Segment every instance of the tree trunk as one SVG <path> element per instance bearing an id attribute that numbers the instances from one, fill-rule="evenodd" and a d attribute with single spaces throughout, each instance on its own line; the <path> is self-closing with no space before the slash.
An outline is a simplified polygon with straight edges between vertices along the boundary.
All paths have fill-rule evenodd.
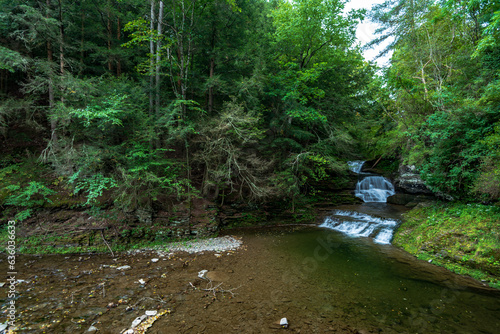
<path id="1" fill-rule="evenodd" d="M 121 37 L 121 24 L 119 16 L 117 19 L 117 37 L 118 43 L 120 43 Z M 118 56 L 117 59 L 117 74 L 118 78 L 122 74 L 121 61 L 120 56 Z"/>
<path id="2" fill-rule="evenodd" d="M 83 73 L 84 61 L 84 39 L 85 27 L 84 23 L 85 19 L 85 14 L 83 10 L 82 9 L 81 18 L 81 43 L 80 48 L 81 46 L 80 55 L 80 67 L 81 65 L 80 71 L 80 75 L 82 71 Z"/>
<path id="3" fill-rule="evenodd" d="M 156 65 L 155 74 L 156 78 L 155 87 L 156 96 L 155 115 L 155 120 L 158 120 L 160 117 L 160 80 L 161 58 L 161 37 L 162 33 L 163 17 L 164 3 L 160 0 L 159 5 L 158 21 L 157 26 L 157 30 L 158 38 L 156 46 Z M 159 148 L 160 146 L 160 132 L 156 130 L 156 147 Z"/>
<path id="4" fill-rule="evenodd" d="M 213 88 L 212 83 L 209 87 L 208 92 L 208 112 L 212 112 L 213 110 Z M 210 71 L 209 76 L 211 81 L 214 75 L 215 63 L 215 59 L 212 57 L 210 60 Z"/>
<path id="5" fill-rule="evenodd" d="M 154 97 L 153 93 L 154 89 L 154 77 L 152 71 L 153 71 L 154 63 L 154 42 L 151 38 L 150 43 L 150 52 L 151 56 L 150 61 L 150 86 L 149 92 L 150 90 L 149 98 L 150 102 L 149 113 L 151 117 L 153 115 L 154 105 Z M 154 29 L 155 7 L 155 0 L 151 0 L 150 24 L 150 28 L 152 32 Z"/>
<path id="6" fill-rule="evenodd" d="M 161 41 L 163 18 L 164 3 L 160 0 L 159 5 L 158 21 L 157 28 L 158 34 L 158 38 L 156 50 L 156 87 L 155 86 L 156 92 L 156 118 L 158 119 L 160 115 L 160 81 L 161 47 Z"/>
<path id="7" fill-rule="evenodd" d="M 54 98 L 53 75 L 52 71 L 53 55 L 52 44 L 49 39 L 47 42 L 47 58 L 49 65 L 48 95 L 49 105 L 49 116 L 55 105 Z M 57 145 L 57 120 L 54 118 L 50 118 L 51 130 L 51 142 Z M 50 0 L 46 0 L 47 12 L 46 18 L 49 18 Z"/>
<path id="8" fill-rule="evenodd" d="M 108 70 L 111 74 L 113 72 L 113 68 L 111 51 L 112 45 L 112 26 L 111 22 L 110 5 L 111 5 L 109 1 L 108 0 L 107 13 L 107 37 L 108 57 Z"/>

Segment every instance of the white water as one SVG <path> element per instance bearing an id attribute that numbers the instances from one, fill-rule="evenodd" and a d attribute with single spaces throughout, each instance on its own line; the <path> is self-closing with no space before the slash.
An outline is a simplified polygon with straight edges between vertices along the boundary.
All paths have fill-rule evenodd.
<path id="1" fill-rule="evenodd" d="M 331 216 L 327 217 L 321 226 L 338 231 L 351 236 L 358 237 L 371 237 L 376 243 L 385 244 L 389 244 L 393 236 L 397 221 L 392 219 L 387 219 L 378 217 L 363 213 L 353 211 L 335 210 Z M 394 187 L 390 181 L 384 177 L 361 172 L 363 167 L 364 161 L 352 161 L 348 163 L 352 171 L 360 175 L 355 190 L 355 195 L 361 199 L 366 203 L 386 203 L 388 197 L 394 195 L 395 191 Z"/>
<path id="2" fill-rule="evenodd" d="M 349 161 L 348 164 L 350 168 L 350 170 L 358 174 L 360 173 L 364 163 L 364 161 Z"/>
<path id="3" fill-rule="evenodd" d="M 386 203 L 388 197 L 394 195 L 395 191 L 394 187 L 391 182 L 387 179 L 381 176 L 368 176 L 358 181 L 355 191 L 355 196 L 359 197 L 365 202 L 371 202 Z"/>
<path id="4" fill-rule="evenodd" d="M 394 229 L 398 222 L 396 220 L 377 217 L 362 213 L 353 211 L 336 210 L 332 212 L 331 216 L 325 218 L 325 221 L 320 226 L 338 231 L 354 237 L 372 237 L 376 243 L 385 244 L 389 244 L 393 236 Z"/>

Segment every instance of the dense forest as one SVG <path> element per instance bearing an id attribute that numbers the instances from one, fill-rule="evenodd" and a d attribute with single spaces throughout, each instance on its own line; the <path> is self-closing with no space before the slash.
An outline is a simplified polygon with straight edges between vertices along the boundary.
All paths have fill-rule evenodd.
<path id="1" fill-rule="evenodd" d="M 491 0 L 441 1 L 391 0 L 367 10 L 344 11 L 345 0 L 266 1 L 262 0 L 160 0 L 0 1 L 0 127 L 2 144 L 0 166 L 0 201 L 7 216 L 25 220 L 39 208 L 68 197 L 85 197 L 78 205 L 93 209 L 112 204 L 115 211 L 151 211 L 165 200 L 190 201 L 201 197 L 220 203 L 240 200 L 248 203 L 281 202 L 291 211 L 326 179 L 341 183 L 348 174 L 347 161 L 355 159 L 382 160 L 393 170 L 400 164 L 415 165 L 430 189 L 447 199 L 496 203 L 500 195 L 500 119 L 499 104 L 500 4 Z M 363 58 L 362 47 L 355 37 L 357 24 L 368 18 L 380 24 L 379 36 L 370 46 L 391 41 L 382 53 L 393 52 L 386 70 Z"/>

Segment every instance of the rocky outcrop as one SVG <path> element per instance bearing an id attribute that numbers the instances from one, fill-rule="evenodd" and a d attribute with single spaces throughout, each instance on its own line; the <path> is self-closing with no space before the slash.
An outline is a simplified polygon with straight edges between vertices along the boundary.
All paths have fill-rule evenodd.
<path id="1" fill-rule="evenodd" d="M 422 180 L 418 171 L 414 165 L 401 165 L 397 176 L 395 179 L 395 184 L 397 191 L 400 191 L 411 194 L 417 194 L 432 195 L 433 193 L 425 184 L 423 180 Z"/>
<path id="2" fill-rule="evenodd" d="M 436 199 L 431 195 L 422 195 L 402 193 L 395 193 L 397 194 L 391 196 L 387 198 L 387 203 L 393 204 L 402 205 L 412 208 L 412 207 L 416 207 L 419 203 L 432 201 Z"/>

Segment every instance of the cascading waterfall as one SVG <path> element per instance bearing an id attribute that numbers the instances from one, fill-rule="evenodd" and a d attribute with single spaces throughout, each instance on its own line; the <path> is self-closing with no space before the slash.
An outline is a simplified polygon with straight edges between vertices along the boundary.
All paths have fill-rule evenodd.
<path id="1" fill-rule="evenodd" d="M 364 163 L 364 161 L 359 161 L 359 160 L 357 161 L 352 161 L 348 162 L 349 167 L 350 165 L 350 170 L 354 172 L 355 173 L 360 174 L 362 168 Z"/>
<path id="2" fill-rule="evenodd" d="M 387 179 L 381 176 L 366 176 L 357 182 L 355 192 L 355 196 L 359 197 L 365 202 L 369 202 L 386 203 L 388 197 L 394 195 L 395 191 L 394 187 L 391 182 Z"/>
<path id="3" fill-rule="evenodd" d="M 394 230 L 398 222 L 396 220 L 381 218 L 362 213 L 352 211 L 336 210 L 328 217 L 325 220 L 320 226 L 338 231 L 351 236 L 360 237 L 372 237 L 376 243 L 385 244 L 389 244 L 392 238 Z"/>
<path id="4" fill-rule="evenodd" d="M 393 236 L 394 230 L 398 222 L 395 220 L 377 217 L 362 213 L 351 211 L 336 210 L 328 217 L 325 220 L 320 226 L 338 231 L 351 236 L 362 237 L 371 237 L 375 242 L 383 244 L 389 244 Z M 364 161 L 350 161 L 349 165 L 352 171 L 360 175 L 355 191 L 355 196 L 361 198 L 364 202 L 375 203 L 386 203 L 388 197 L 395 194 L 395 189 L 391 182 L 384 177 L 361 172 Z"/>
<path id="5" fill-rule="evenodd" d="M 351 161 L 347 163 L 352 171 L 360 175 L 360 177 L 357 183 L 355 191 L 355 196 L 359 197 L 365 202 L 369 202 L 386 203 L 388 197 L 395 194 L 395 190 L 393 185 L 387 178 L 380 176 L 361 172 L 364 162 L 365 161 Z"/>

